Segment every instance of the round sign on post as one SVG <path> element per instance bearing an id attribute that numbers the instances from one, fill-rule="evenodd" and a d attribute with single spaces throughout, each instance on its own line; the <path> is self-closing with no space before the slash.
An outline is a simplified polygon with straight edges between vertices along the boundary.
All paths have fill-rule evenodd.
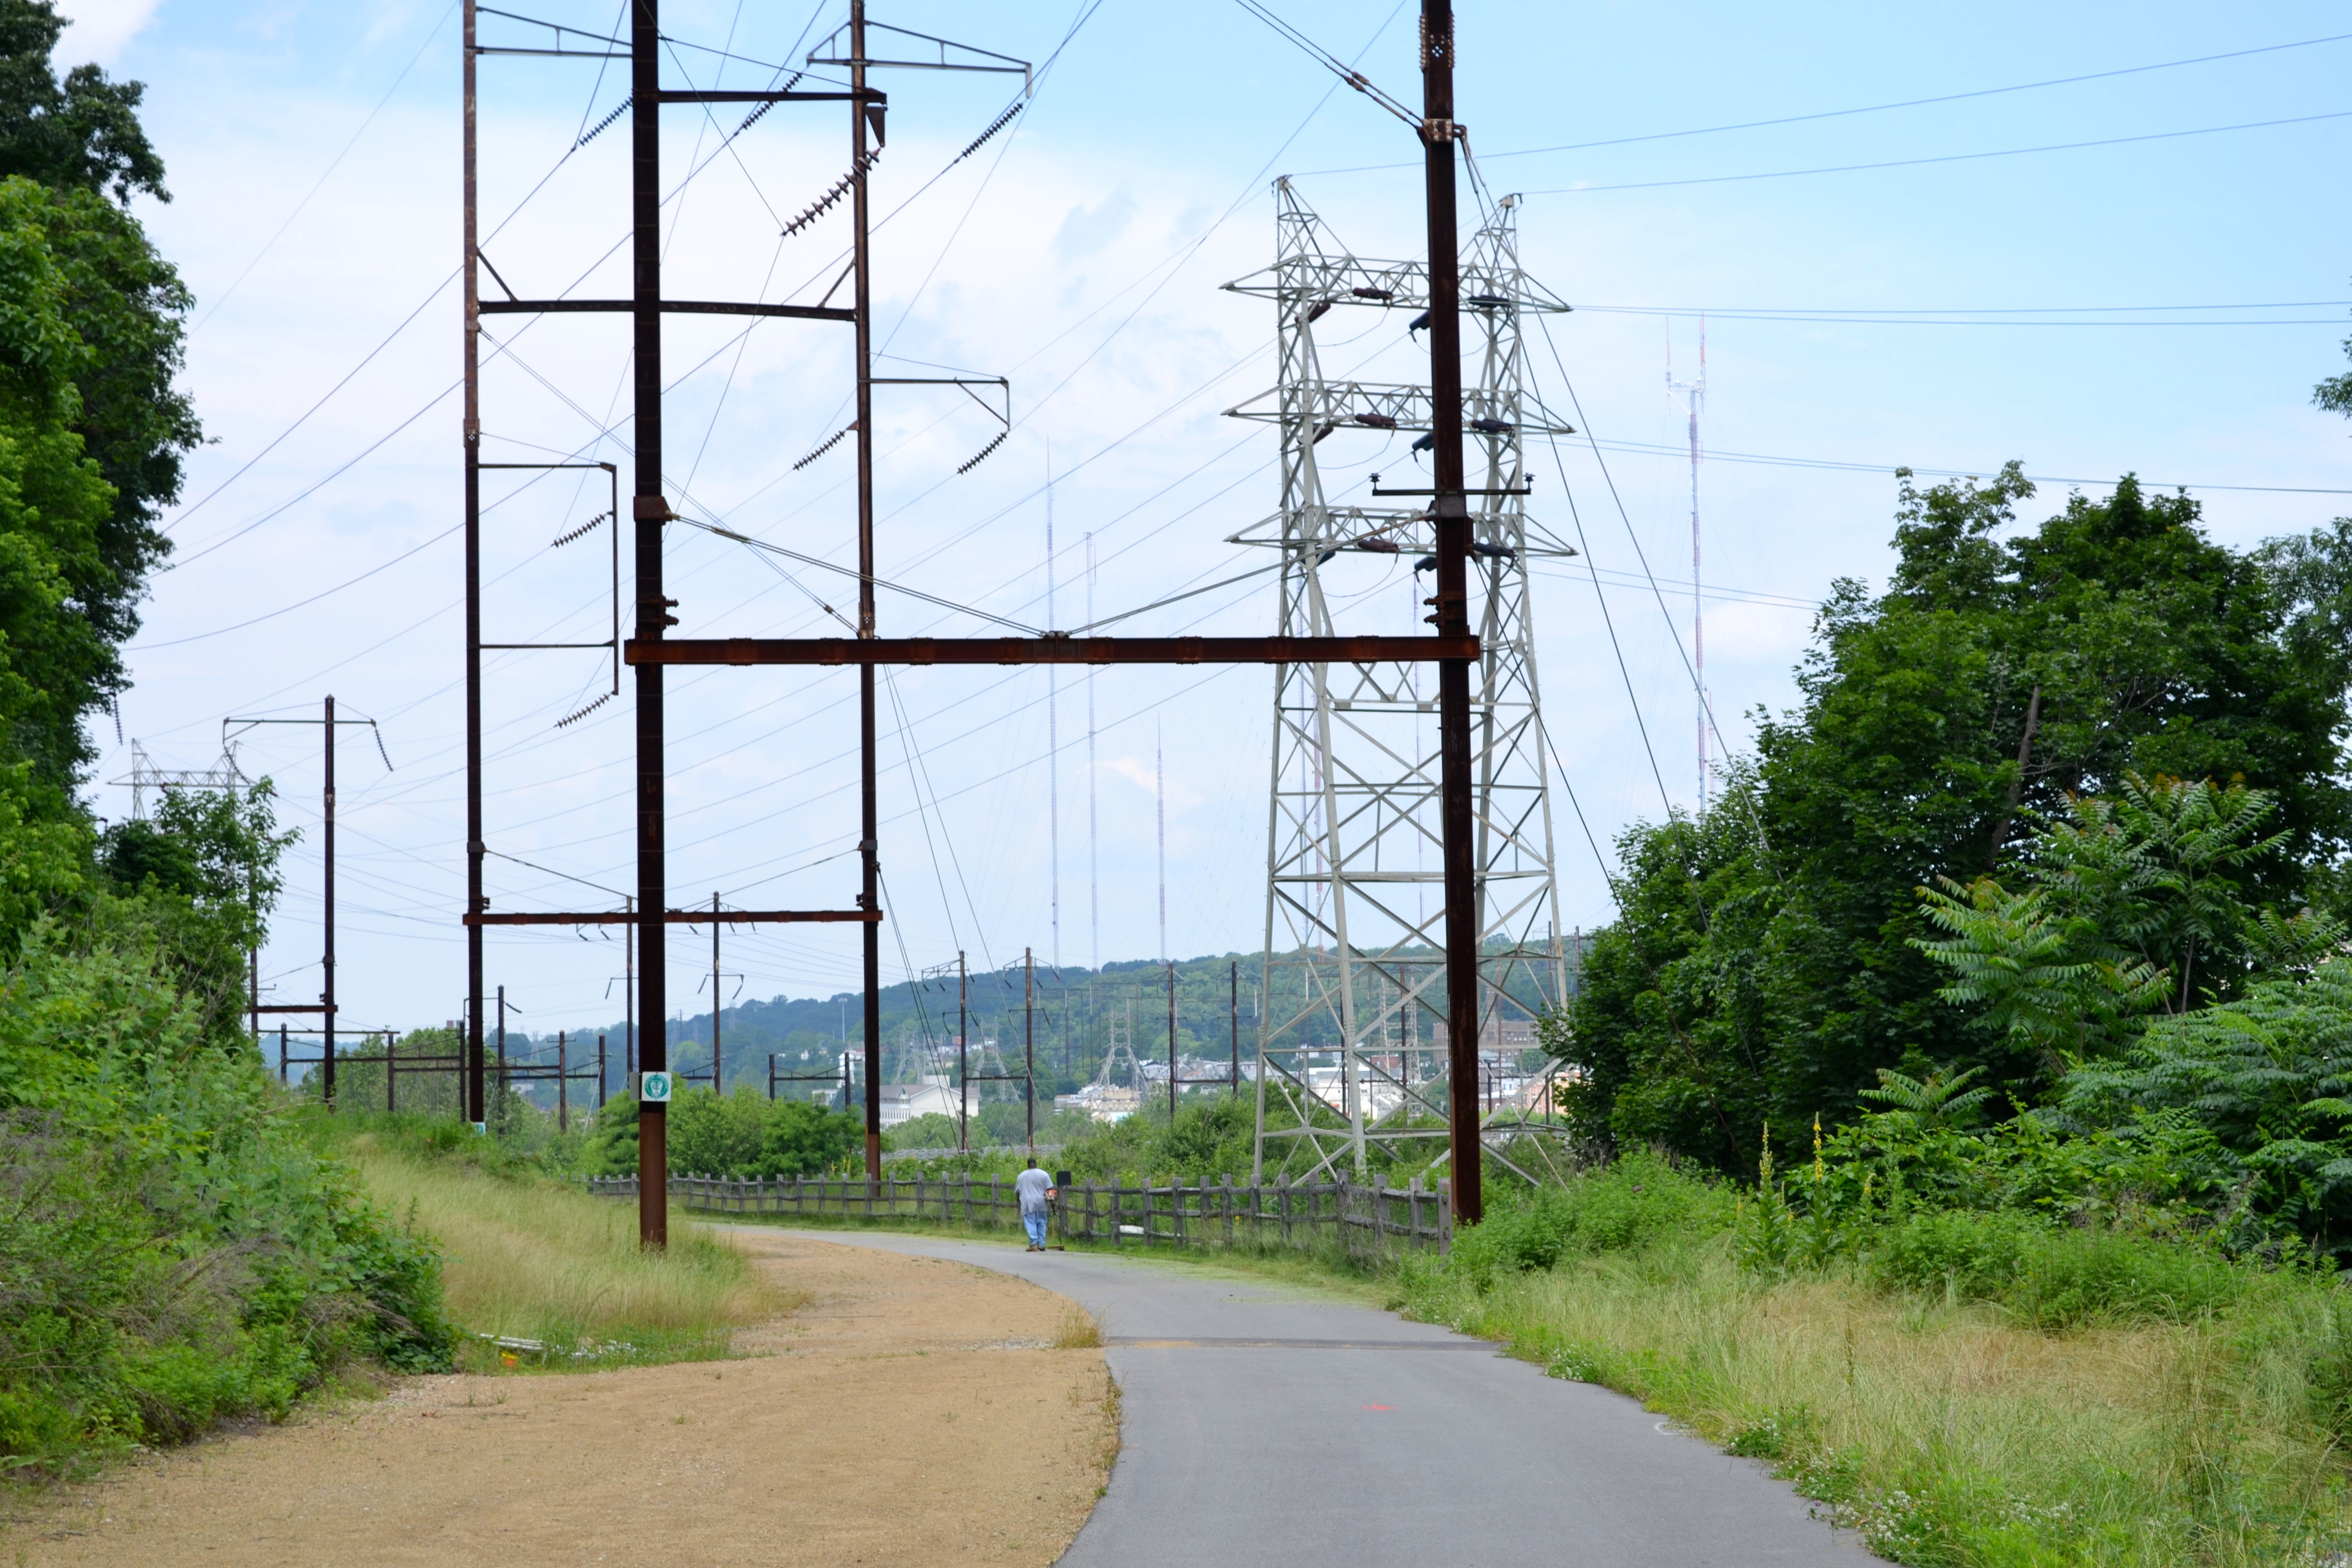
<path id="1" fill-rule="evenodd" d="M 672 1098 L 673 1076 L 666 1071 L 646 1071 L 640 1074 L 639 1099 L 641 1102 L 667 1104 Z"/>

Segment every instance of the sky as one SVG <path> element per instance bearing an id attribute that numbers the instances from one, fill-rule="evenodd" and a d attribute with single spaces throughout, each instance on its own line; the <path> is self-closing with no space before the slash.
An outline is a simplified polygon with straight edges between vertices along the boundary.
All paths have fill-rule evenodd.
<path id="1" fill-rule="evenodd" d="M 1534 610 L 1546 718 L 1559 756 L 1556 853 L 1564 927 L 1604 923 L 1614 837 L 1697 796 L 1690 468 L 1677 380 L 1706 371 L 1699 494 L 1706 679 L 1723 747 L 1791 704 L 1814 606 L 1841 576 L 1884 582 L 1901 466 L 1983 475 L 2015 458 L 2040 484 L 2026 525 L 2127 472 L 2195 493 L 2214 538 L 2242 547 L 2352 511 L 2352 429 L 2309 405 L 2352 327 L 2352 213 L 2336 197 L 2352 132 L 2342 10 L 2316 5 L 1906 7 L 1462 5 L 1458 111 L 1489 187 L 1520 194 L 1522 264 L 1574 309 L 1537 351 L 1536 390 L 1582 431 L 1540 467 L 1533 513 L 1584 553 L 1536 568 Z M 207 767 L 229 737 L 301 833 L 261 972 L 274 999 L 313 1000 L 320 950 L 320 727 L 237 720 L 365 717 L 338 731 L 338 986 L 346 1026 L 412 1027 L 456 1016 L 464 985 L 457 12 L 445 0 L 371 5 L 72 0 L 61 58 L 138 79 L 173 199 L 136 209 L 194 292 L 186 381 L 205 426 L 115 722 L 100 720 L 95 809 L 127 816 L 132 742 L 160 768 Z M 1362 256 L 1412 258 L 1422 243 L 1412 134 L 1232 0 L 963 6 L 910 0 L 874 16 L 1036 65 L 1030 107 L 971 157 L 957 156 L 1020 92 L 1013 75 L 893 71 L 888 144 L 874 174 L 878 374 L 1007 376 L 1013 427 L 981 464 L 996 416 L 952 386 L 877 393 L 880 575 L 1025 624 L 1074 625 L 1260 563 L 1226 539 L 1276 509 L 1273 431 L 1223 416 L 1273 383 L 1271 305 L 1218 287 L 1269 261 L 1278 174 Z M 898 672 L 885 684 L 881 739 L 886 979 L 951 962 L 1070 963 L 1257 948 L 1264 936 L 1269 670 Z M 679 905 L 845 906 L 856 889 L 853 677 L 713 669 L 670 686 L 670 881 Z M 838 564 L 855 524 L 848 444 L 794 466 L 849 418 L 843 328 L 670 318 L 666 462 L 688 513 Z M 486 803 L 494 909 L 609 907 L 631 882 L 630 712 L 604 653 L 577 649 L 488 657 Z M 625 124 L 575 145 L 623 100 L 620 62 L 498 56 L 480 64 L 485 254 L 519 293 L 624 294 Z M 793 105 L 730 138 L 740 116 L 667 111 L 665 288 L 674 296 L 818 298 L 842 265 L 842 208 L 779 237 L 846 169 L 845 123 L 834 105 Z M 604 510 L 601 473 L 503 471 L 485 488 L 488 640 L 590 643 L 610 635 L 612 553 Z M 499 461 L 628 461 L 625 324 L 620 318 L 488 318 L 485 455 Z M 845 578 L 676 527 L 666 568 L 685 635 L 814 636 L 850 591 Z M 823 44 L 846 9 L 674 0 L 662 11 L 677 82 L 755 87 Z M 493 935 L 489 975 L 534 1032 L 617 1016 L 618 940 L 511 930 Z M 726 998 L 833 994 L 856 984 L 849 927 L 730 932 L 719 983 Z M 1280 16 L 1401 99 L 1418 100 L 1413 8 L 1285 0 Z M 1129 622 L 1129 630 L 1273 631 L 1264 580 Z M 1410 574 L 1364 557 L 1353 626 L 1409 631 Z M 672 944 L 670 995 L 689 1015 L 709 1005 L 708 932 Z M 966 636 L 983 622 L 886 592 L 884 630 Z M 618 5 L 533 0 L 531 16 L 611 37 Z M 1403 323 L 1369 317 L 1362 338 L 1326 353 L 1398 364 Z M 546 32 L 486 17 L 485 43 L 543 43 Z M 1166 937 L 1154 807 L 1164 793 Z M 1366 439 L 1345 463 L 1405 462 Z"/>

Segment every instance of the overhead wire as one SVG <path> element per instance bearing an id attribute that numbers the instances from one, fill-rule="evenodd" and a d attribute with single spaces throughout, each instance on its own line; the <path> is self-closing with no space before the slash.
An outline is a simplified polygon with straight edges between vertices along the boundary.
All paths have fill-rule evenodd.
<path id="1" fill-rule="evenodd" d="M 1811 122 L 1820 121 L 1923 107 L 2166 70 L 2352 40 L 2350 33 L 2053 79 L 1864 106 L 1535 148 L 1518 149 L 1487 154 L 1490 159 L 1516 158 L 1612 147 Z M 1421 164 L 1402 163 L 1303 172 L 1306 176 L 1417 168 Z"/>
<path id="2" fill-rule="evenodd" d="M 1524 195 L 1576 195 L 1727 184 L 1946 164 L 2157 142 L 2351 119 L 2350 110 L 2206 127 L 1960 153 L 1728 174 L 1605 184 L 1589 184 L 1525 191 Z"/>

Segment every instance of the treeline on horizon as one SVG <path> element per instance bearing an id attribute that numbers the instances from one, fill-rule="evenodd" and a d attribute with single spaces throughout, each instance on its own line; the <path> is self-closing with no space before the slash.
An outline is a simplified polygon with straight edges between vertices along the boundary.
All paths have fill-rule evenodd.
<path id="1" fill-rule="evenodd" d="M 1067 1091 L 1092 1079 L 1106 1055 L 1113 1011 L 1133 1005 L 1132 1042 L 1139 1057 L 1164 1062 L 1168 1037 L 1165 968 L 1157 959 L 1106 963 L 1100 969 L 1038 964 L 1034 973 L 1034 1026 L 1040 1095 Z M 778 997 L 728 1005 L 720 1014 L 721 1050 L 730 1090 L 747 1082 L 764 1092 L 770 1052 L 792 1055 L 780 1071 L 826 1071 L 842 1049 L 862 1050 L 862 993 L 845 992 L 823 998 Z M 1219 1063 L 1228 1058 L 1234 1037 L 1234 966 L 1239 965 L 1238 1012 L 1240 1053 L 1245 1064 L 1255 1053 L 1265 957 L 1262 952 L 1230 952 L 1175 961 L 1179 1052 Z M 908 1056 L 921 1038 L 952 1045 L 957 1025 L 957 980 L 947 978 L 887 985 L 881 994 L 886 1077 L 904 1078 Z M 992 1037 L 1014 1071 L 1024 1039 L 1024 974 L 1017 964 L 968 973 L 964 987 L 972 1049 Z M 709 1074 L 711 1015 L 707 1012 L 669 1019 L 667 1034 L 672 1068 L 684 1074 Z M 625 1019 L 564 1032 L 566 1045 L 593 1063 L 597 1035 L 605 1037 L 609 1090 L 623 1084 Z M 555 1031 L 524 1032 L 510 1018 L 507 1037 L 509 1058 L 553 1061 L 558 1043 Z M 1323 1008 L 1307 1020 L 1301 1037 L 1318 1047 L 1338 1042 L 1338 1022 Z M 1532 975 L 1516 975 L 1508 989 L 1531 1016 L 1544 1005 Z M 1273 963 L 1276 990 L 1298 984 L 1297 953 L 1282 953 Z M 1441 1018 L 1425 1010 L 1419 1037 L 1425 1047 L 1438 1043 Z M 1410 952 L 1403 962 L 1434 968 L 1444 956 L 1433 949 Z M 1425 994 L 1433 1009 L 1444 1007 L 1442 977 Z M 1369 1005 L 1381 982 L 1360 980 L 1359 995 Z M 1573 987 L 1574 964 L 1564 963 Z"/>

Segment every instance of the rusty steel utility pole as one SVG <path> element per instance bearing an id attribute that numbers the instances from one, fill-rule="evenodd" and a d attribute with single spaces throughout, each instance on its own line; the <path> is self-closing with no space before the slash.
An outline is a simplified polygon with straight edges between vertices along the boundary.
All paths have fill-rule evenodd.
<path id="1" fill-rule="evenodd" d="M 958 1058 L 959 1132 L 959 1152 L 969 1150 L 968 1122 L 969 1108 L 968 1033 L 968 978 L 964 952 L 960 950 L 958 959 L 959 1001 Z"/>
<path id="2" fill-rule="evenodd" d="M 1467 564 L 1470 522 L 1465 499 L 1454 117 L 1454 38 L 1451 0 L 1423 0 L 1421 33 L 1427 224 L 1434 525 L 1436 573 L 1433 621 L 1441 638 L 1468 636 Z M 1444 658 L 1438 661 L 1442 841 L 1444 870 L 1451 1190 L 1455 1220 L 1474 1224 L 1483 1216 L 1477 1043 L 1480 1005 L 1479 891 L 1475 883 L 1469 658 Z"/>
<path id="3" fill-rule="evenodd" d="M 858 571 L 857 636 L 866 640 L 877 636 L 870 294 L 870 247 L 866 139 L 869 118 L 878 122 L 880 110 L 862 99 L 866 87 L 866 29 L 864 0 L 851 0 L 849 14 L 851 46 L 851 167 L 854 240 L 855 397 Z M 861 910 L 878 911 L 876 671 L 870 663 L 859 668 L 860 821 Z M 866 1173 L 870 1183 L 881 1177 L 880 1067 L 881 1036 L 878 924 L 867 923 L 862 932 L 864 1054 L 867 1094 L 865 1115 Z"/>
<path id="4" fill-rule="evenodd" d="M 656 0 L 634 0 L 630 7 L 635 477 L 632 487 L 635 554 L 635 640 L 657 645 L 673 619 L 663 589 L 664 525 L 669 515 L 663 488 L 663 378 L 660 261 L 660 38 Z M 642 961 L 638 1015 L 649 1025 L 640 1049 L 640 1074 L 667 1071 L 666 883 L 663 676 L 659 665 L 641 664 L 635 669 L 637 931 Z M 654 1249 L 667 1248 L 667 1104 L 656 1101 L 639 1104 L 640 1245 Z"/>
<path id="5" fill-rule="evenodd" d="M 481 598 L 479 334 L 477 90 L 478 50 L 478 0 L 463 0 L 462 116 L 463 255 L 463 479 L 465 610 L 467 910 L 475 916 L 484 912 L 484 833 L 481 739 Z M 482 1002 L 485 982 L 484 937 L 478 923 L 467 925 L 468 995 L 460 1089 L 461 1118 L 484 1131 Z"/>
<path id="6" fill-rule="evenodd" d="M 1169 1073 L 1169 1104 L 1172 1125 L 1177 1111 L 1180 1077 L 1176 1022 L 1176 970 L 1171 959 L 1165 963 L 1166 973 Z"/>
<path id="7" fill-rule="evenodd" d="M 723 1095 L 720 1006 L 721 963 L 719 914 L 720 906 L 719 893 L 714 891 L 712 899 L 712 966 L 711 978 L 713 999 L 712 1037 L 712 1088 L 715 1095 Z"/>
<path id="8" fill-rule="evenodd" d="M 324 698 L 323 732 L 324 736 L 322 807 L 324 939 L 322 960 L 323 993 L 322 1102 L 330 1110 L 334 1108 L 336 1082 L 335 913 L 335 700 L 331 693 Z"/>

